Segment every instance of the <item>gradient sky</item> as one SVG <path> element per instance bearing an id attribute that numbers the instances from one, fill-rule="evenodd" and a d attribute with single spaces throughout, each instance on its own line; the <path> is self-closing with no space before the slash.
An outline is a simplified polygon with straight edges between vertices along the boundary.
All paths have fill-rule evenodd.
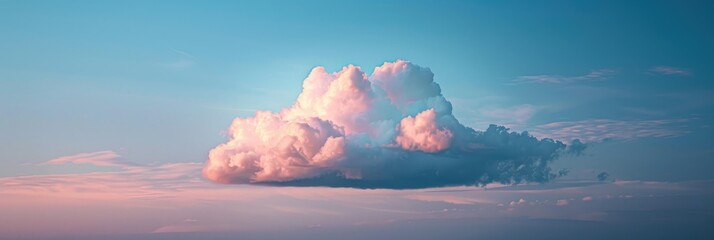
<path id="1" fill-rule="evenodd" d="M 207 3 L 183 1 L 0 1 L 0 239 L 91 238 L 98 236 L 120 239 L 207 239 L 340 238 L 344 239 L 409 238 L 431 239 L 446 236 L 453 239 L 534 237 L 571 239 L 627 237 L 706 238 L 713 222 L 714 144 L 714 4 L 709 1 L 359 1 L 338 3 L 329 1 L 214 1 Z M 401 58 L 430 69 L 461 124 L 482 131 L 495 124 L 568 143 L 578 138 L 588 145 L 581 156 L 566 155 L 552 163 L 553 169 L 568 169 L 568 175 L 544 185 L 461 187 L 408 190 L 362 190 L 343 188 L 269 187 L 215 184 L 200 176 L 209 150 L 226 141 L 227 130 L 234 118 L 252 116 L 256 110 L 278 111 L 292 105 L 302 88 L 302 82 L 316 65 L 334 73 L 350 63 L 361 67 L 369 75 L 375 67 Z M 597 175 L 606 172 L 610 177 L 599 182 Z"/>

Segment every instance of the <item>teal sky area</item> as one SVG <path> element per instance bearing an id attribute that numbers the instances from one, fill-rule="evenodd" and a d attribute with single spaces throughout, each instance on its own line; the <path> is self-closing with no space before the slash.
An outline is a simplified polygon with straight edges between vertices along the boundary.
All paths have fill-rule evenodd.
<path id="1" fill-rule="evenodd" d="M 401 59 L 432 69 L 445 97 L 453 103 L 455 116 L 467 126 L 484 130 L 489 123 L 504 125 L 518 131 L 537 132 L 539 125 L 555 122 L 577 122 L 590 125 L 594 119 L 606 119 L 634 126 L 654 119 L 673 123 L 649 126 L 657 131 L 671 131 L 670 136 L 660 139 L 623 137 L 625 141 L 596 141 L 584 159 L 573 162 L 616 173 L 619 177 L 668 180 L 705 179 L 712 175 L 702 170 L 712 167 L 708 137 L 712 132 L 712 65 L 714 57 L 711 4 L 705 1 L 563 2 L 556 1 L 525 3 L 517 1 L 454 2 L 288 2 L 280 1 L 199 3 L 187 1 L 167 3 L 134 1 L 112 2 L 73 1 L 62 2 L 4 1 L 1 11 L 0 64 L 2 116 L 2 176 L 52 172 L 60 169 L 39 169 L 26 165 L 65 155 L 111 149 L 134 161 L 150 163 L 204 161 L 206 151 L 224 138 L 221 133 L 235 116 L 250 116 L 254 110 L 278 110 L 290 106 L 300 91 L 301 83 L 313 66 L 325 66 L 329 72 L 348 64 L 360 65 L 368 73 L 383 62 Z M 628 129 L 610 128 L 615 137 Z M 541 83 L 536 77 L 556 79 Z M 647 170 L 629 165 L 648 165 Z"/>

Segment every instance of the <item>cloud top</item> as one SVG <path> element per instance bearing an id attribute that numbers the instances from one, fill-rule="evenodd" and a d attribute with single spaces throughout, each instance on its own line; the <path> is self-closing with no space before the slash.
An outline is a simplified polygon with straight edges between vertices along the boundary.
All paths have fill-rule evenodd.
<path id="1" fill-rule="evenodd" d="M 337 72 L 329 73 L 322 67 L 315 67 L 303 82 L 303 89 L 293 105 L 279 112 L 259 111 L 252 117 L 236 118 L 230 126 L 228 141 L 212 149 L 203 171 L 205 177 L 215 182 L 293 186 L 320 186 L 370 188 L 415 188 L 486 184 L 492 182 L 510 183 L 547 181 L 555 177 L 548 164 L 565 151 L 565 144 L 549 139 L 540 140 L 526 133 L 509 132 L 507 128 L 492 125 L 485 131 L 476 131 L 461 124 L 452 114 L 452 104 L 444 98 L 431 70 L 402 60 L 379 65 L 369 77 L 360 67 L 350 65 Z"/>

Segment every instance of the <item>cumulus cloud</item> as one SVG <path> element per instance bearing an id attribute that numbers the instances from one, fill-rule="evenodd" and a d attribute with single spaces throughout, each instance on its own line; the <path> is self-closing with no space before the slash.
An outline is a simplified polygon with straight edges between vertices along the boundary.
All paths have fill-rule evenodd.
<path id="1" fill-rule="evenodd" d="M 452 114 L 452 105 L 442 94 L 431 70 L 405 61 L 386 62 L 368 75 L 359 67 L 350 65 L 337 72 L 330 73 L 322 67 L 315 67 L 303 82 L 302 91 L 293 105 L 278 112 L 257 111 L 254 116 L 235 119 L 228 130 L 229 140 L 212 149 L 203 171 L 205 177 L 216 182 L 292 186 L 317 186 L 402 189 L 464 185 L 480 185 L 491 183 L 545 182 L 559 176 L 552 172 L 549 163 L 568 151 L 564 143 L 549 139 L 538 139 L 526 133 L 511 132 L 505 127 L 491 125 L 486 131 L 477 131 L 461 124 Z"/>
<path id="2" fill-rule="evenodd" d="M 413 150 L 417 150 L 425 152 L 437 152 L 445 150 L 449 146 L 450 140 L 453 135 L 448 129 L 442 128 L 438 128 L 435 121 L 436 113 L 433 109 L 430 109 L 420 113 L 415 118 L 409 116 L 401 120 L 400 124 L 400 133 L 395 140 L 403 149 Z"/>

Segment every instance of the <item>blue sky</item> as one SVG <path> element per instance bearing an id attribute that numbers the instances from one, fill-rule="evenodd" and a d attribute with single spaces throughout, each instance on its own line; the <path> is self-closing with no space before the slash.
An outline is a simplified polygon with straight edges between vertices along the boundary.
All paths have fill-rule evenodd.
<path id="1" fill-rule="evenodd" d="M 328 72 L 335 72 L 349 64 L 358 65 L 369 75 L 381 64 L 402 59 L 430 69 L 444 96 L 453 106 L 453 114 L 463 125 L 482 131 L 495 124 L 570 143 L 574 139 L 581 139 L 589 146 L 581 156 L 565 156 L 551 163 L 554 169 L 570 169 L 562 181 L 594 181 L 600 172 L 608 172 L 612 180 L 657 182 L 663 184 L 681 184 L 714 180 L 712 139 L 714 120 L 714 44 L 714 4 L 707 1 L 554 1 L 534 2 L 512 1 L 369 1 L 342 2 L 320 1 L 217 1 L 206 3 L 187 1 L 0 1 L 0 178 L 10 182 L 20 177 L 117 171 L 117 165 L 77 164 L 41 165 L 50 160 L 82 153 L 112 151 L 123 161 L 152 166 L 176 163 L 205 163 L 209 150 L 226 141 L 226 131 L 235 117 L 251 117 L 256 110 L 279 111 L 294 104 L 304 80 L 314 66 L 324 66 Z M 506 197 L 495 197 L 509 205 Z M 396 203 L 385 203 L 384 209 Z"/>

